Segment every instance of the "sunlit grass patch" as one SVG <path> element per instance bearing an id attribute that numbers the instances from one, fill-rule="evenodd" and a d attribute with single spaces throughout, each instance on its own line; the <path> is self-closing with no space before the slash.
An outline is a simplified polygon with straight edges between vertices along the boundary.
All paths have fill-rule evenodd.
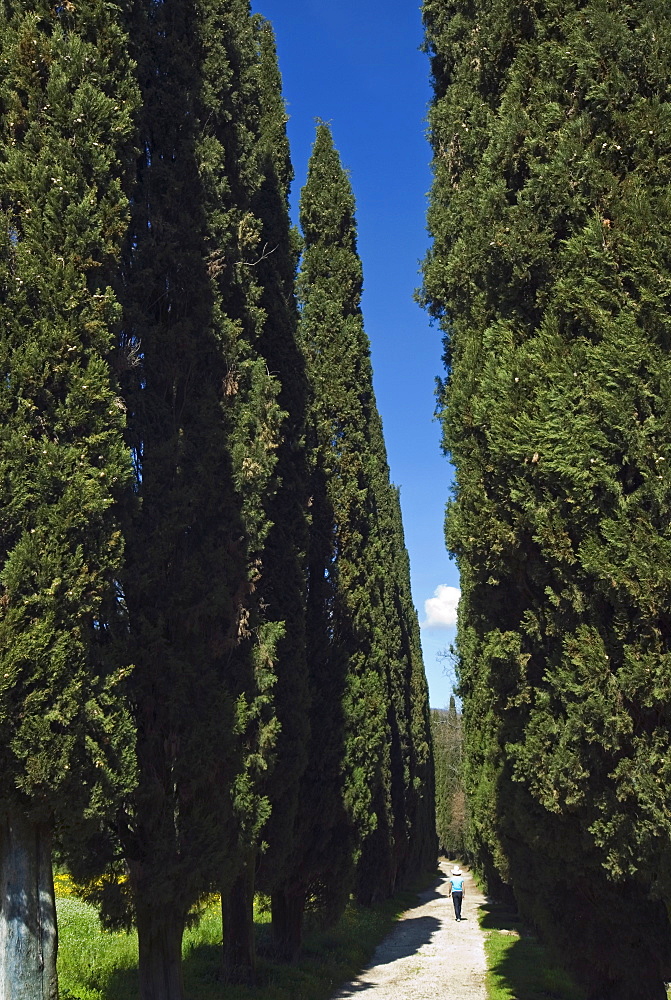
<path id="1" fill-rule="evenodd" d="M 265 906 L 255 907 L 255 920 L 259 942 L 258 982 L 256 988 L 226 987 L 226 1000 L 327 1000 L 336 987 L 359 972 L 402 912 L 416 903 L 416 892 L 403 892 L 371 910 L 351 903 L 336 927 L 323 931 L 308 920 L 302 958 L 293 966 L 279 965 L 268 957 L 270 914 Z M 57 901 L 59 921 L 59 976 L 63 1000 L 138 1000 L 137 937 L 135 933 L 110 933 L 101 927 L 94 908 L 73 896 L 60 895 Z M 222 930 L 219 897 L 213 897 L 205 904 L 199 924 L 186 930 L 183 943 L 185 991 L 190 1000 L 222 1000 L 222 985 L 219 977 L 222 955 Z"/>
<path id="2" fill-rule="evenodd" d="M 123 932 L 111 932 L 103 930 L 93 907 L 73 896 L 58 896 L 57 901 L 59 936 L 58 969 L 61 1000 L 68 1000 L 75 997 L 79 1000 L 110 1000 L 114 997 L 125 1000 L 137 995 L 137 987 L 134 993 L 115 993 L 112 985 L 119 977 L 133 979 L 132 972 L 137 969 L 138 953 L 136 935 Z"/>
<path id="3" fill-rule="evenodd" d="M 571 979 L 565 971 L 557 966 L 537 939 L 525 933 L 522 923 L 516 915 L 505 908 L 504 904 L 490 903 L 480 909 L 480 924 L 486 932 L 485 947 L 487 962 L 486 986 L 488 1000 L 515 1000 L 519 998 L 530 1000 L 584 1000 L 585 994 Z"/>

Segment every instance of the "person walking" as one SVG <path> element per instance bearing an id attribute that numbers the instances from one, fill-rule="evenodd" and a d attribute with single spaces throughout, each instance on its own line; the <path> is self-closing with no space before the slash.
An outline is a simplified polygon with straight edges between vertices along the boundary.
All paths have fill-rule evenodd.
<path id="1" fill-rule="evenodd" d="M 450 890 L 448 895 L 452 897 L 454 908 L 456 921 L 461 921 L 461 916 L 462 902 L 465 895 L 464 884 L 464 876 L 458 864 L 452 869 L 450 880 Z"/>

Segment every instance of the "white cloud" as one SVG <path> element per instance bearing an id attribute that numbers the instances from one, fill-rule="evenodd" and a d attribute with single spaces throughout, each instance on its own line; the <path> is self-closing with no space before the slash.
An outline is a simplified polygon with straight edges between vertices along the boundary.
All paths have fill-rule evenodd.
<path id="1" fill-rule="evenodd" d="M 421 624 L 421 628 L 438 628 L 453 627 L 456 623 L 457 607 L 461 593 L 458 588 L 445 585 L 439 585 L 434 592 L 434 597 L 427 599 L 424 603 L 426 618 Z"/>

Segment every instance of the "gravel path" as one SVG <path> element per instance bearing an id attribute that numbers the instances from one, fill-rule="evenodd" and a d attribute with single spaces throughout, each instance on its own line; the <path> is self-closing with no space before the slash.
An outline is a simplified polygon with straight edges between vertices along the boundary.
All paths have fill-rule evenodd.
<path id="1" fill-rule="evenodd" d="M 421 894 L 417 904 L 402 916 L 392 932 L 377 949 L 368 968 L 333 995 L 332 1000 L 344 1000 L 369 990 L 369 1000 L 453 1000 L 485 1000 L 485 961 L 483 935 L 477 920 L 477 909 L 485 900 L 467 873 L 461 923 L 455 921 L 452 900 L 448 898 L 449 883 L 447 877 L 452 865 L 441 861 L 441 876 L 432 888 Z"/>

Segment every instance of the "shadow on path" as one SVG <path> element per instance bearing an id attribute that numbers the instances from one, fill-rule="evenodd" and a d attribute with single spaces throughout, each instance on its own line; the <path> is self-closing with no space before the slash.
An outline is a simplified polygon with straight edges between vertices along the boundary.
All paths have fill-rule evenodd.
<path id="1" fill-rule="evenodd" d="M 429 943 L 434 935 L 441 927 L 441 921 L 435 917 L 429 915 L 420 917 L 405 917 L 395 928 L 392 934 L 379 945 L 370 961 L 373 966 L 380 966 L 415 954 L 425 945 Z"/>
<path id="2" fill-rule="evenodd" d="M 378 984 L 374 982 L 359 982 L 348 985 L 349 986 L 338 993 L 338 1000 L 344 1000 L 349 997 L 355 996 L 357 993 L 371 989 L 375 989 Z"/>
<path id="3" fill-rule="evenodd" d="M 448 881 L 445 876 L 441 874 L 429 888 L 423 891 L 418 895 L 416 900 L 409 908 L 408 912 L 420 907 L 433 900 L 446 897 L 446 892 L 441 892 L 439 887 Z"/>
<path id="4" fill-rule="evenodd" d="M 416 954 L 423 946 L 429 943 L 434 935 L 441 928 L 441 921 L 434 917 L 424 916 L 425 917 L 407 918 L 398 924 L 391 935 L 378 947 L 371 960 L 371 967 L 376 968 Z M 357 980 L 342 987 L 337 994 L 338 1000 L 353 996 L 360 992 L 376 988 L 379 984 L 374 981 Z"/>
<path id="5" fill-rule="evenodd" d="M 371 967 L 376 968 L 416 954 L 425 945 L 429 943 L 434 935 L 442 926 L 442 922 L 437 918 L 430 916 L 405 918 L 396 927 L 392 933 L 376 950 L 371 960 Z M 344 1000 L 366 990 L 378 988 L 378 982 L 358 979 L 341 988 L 337 994 L 337 1000 Z"/>

